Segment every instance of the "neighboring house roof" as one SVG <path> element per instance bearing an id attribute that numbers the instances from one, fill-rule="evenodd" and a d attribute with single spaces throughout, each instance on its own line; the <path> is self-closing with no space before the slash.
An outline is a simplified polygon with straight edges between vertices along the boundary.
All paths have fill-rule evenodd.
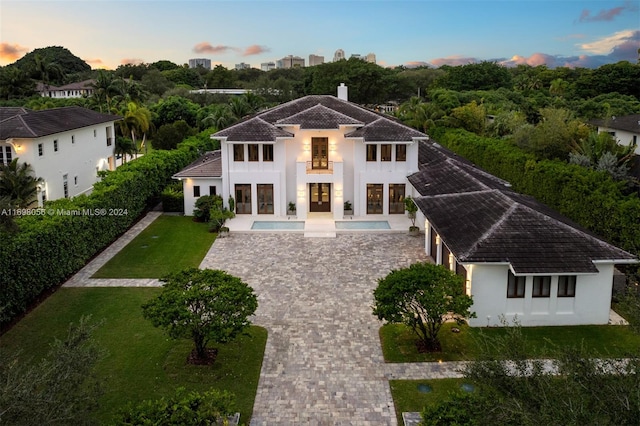
<path id="1" fill-rule="evenodd" d="M 100 113 L 92 110 L 76 106 L 70 106 L 68 107 L 56 108 L 37 111 L 28 110 L 18 111 L 12 111 L 16 114 L 8 117 L 0 121 L 0 140 L 12 138 L 36 138 L 93 125 L 103 123 L 116 121 L 122 118 L 120 116 Z M 5 117 L 5 108 L 0 108 L 0 117 Z M 12 112 L 6 111 L 7 116 Z"/>
<path id="2" fill-rule="evenodd" d="M 221 150 L 208 152 L 184 168 L 179 172 L 173 175 L 173 178 L 196 178 L 201 177 L 205 178 L 218 177 L 222 177 Z"/>
<path id="3" fill-rule="evenodd" d="M 410 176 L 409 180 L 420 194 L 414 201 L 460 263 L 509 263 L 516 274 L 597 273 L 594 261 L 630 262 L 636 260 L 635 256 L 607 243 L 531 197 L 516 193 L 505 182 L 479 169 L 472 164 L 432 142 L 421 142 L 420 147 L 420 171 Z"/>
<path id="4" fill-rule="evenodd" d="M 93 85 L 95 84 L 95 79 L 91 79 L 78 82 L 71 83 L 62 86 L 46 85 L 39 81 L 36 85 L 36 91 L 40 92 L 49 91 L 77 90 L 93 89 Z"/>
<path id="5" fill-rule="evenodd" d="M 591 124 L 600 127 L 613 129 L 626 131 L 628 132 L 640 134 L 640 114 L 634 114 L 620 117 L 615 117 L 615 116 L 610 119 L 595 119 L 588 122 Z"/>
<path id="6" fill-rule="evenodd" d="M 293 134 L 286 132 L 282 134 L 275 133 L 272 127 L 288 125 L 293 126 L 298 125 L 303 129 L 336 129 L 342 126 L 361 127 L 345 136 L 350 137 L 362 137 L 364 142 L 377 141 L 413 142 L 417 138 L 427 139 L 427 135 L 412 129 L 391 117 L 372 111 L 358 105 L 330 95 L 310 95 L 283 104 L 259 113 L 213 135 L 212 138 L 224 138 L 228 141 L 275 141 L 277 137 L 293 137 Z"/>

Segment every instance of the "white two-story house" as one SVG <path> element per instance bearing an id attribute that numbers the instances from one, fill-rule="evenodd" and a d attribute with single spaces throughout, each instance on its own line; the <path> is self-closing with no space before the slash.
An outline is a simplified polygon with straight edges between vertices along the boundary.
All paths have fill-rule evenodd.
<path id="1" fill-rule="evenodd" d="M 306 96 L 259 113 L 211 136 L 221 141 L 220 153 L 200 159 L 173 177 L 184 180 L 185 214 L 192 214 L 194 201 L 199 196 L 215 193 L 227 201 L 230 196 L 234 199 L 236 215 L 270 216 L 286 216 L 289 203 L 296 204 L 297 219 L 305 220 L 309 214 L 319 212 L 330 213 L 335 220 L 343 219 L 345 201 L 352 205 L 354 216 L 404 214 L 404 198 L 412 193 L 406 177 L 418 170 L 418 141 L 428 139 L 426 135 L 402 124 L 389 117 L 348 102 L 346 86 L 339 86 L 338 97 L 323 95 Z M 216 175 L 202 173 L 206 162 Z"/>
<path id="2" fill-rule="evenodd" d="M 104 114 L 80 107 L 73 106 L 36 111 L 20 108 L 0 108 L 0 163 L 7 164 L 15 158 L 32 166 L 36 177 L 42 178 L 43 182 L 39 185 L 38 200 L 40 206 L 43 201 L 72 197 L 90 192 L 98 177 L 97 172 L 103 170 L 113 170 L 116 166 L 114 156 L 115 122 L 122 117 L 109 114 Z"/>

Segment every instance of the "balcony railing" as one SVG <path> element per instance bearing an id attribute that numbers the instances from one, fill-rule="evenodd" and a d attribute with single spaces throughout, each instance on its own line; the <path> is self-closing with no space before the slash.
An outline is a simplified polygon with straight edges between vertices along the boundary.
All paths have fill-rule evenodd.
<path id="1" fill-rule="evenodd" d="M 306 174 L 333 174 L 333 161 L 306 161 Z"/>

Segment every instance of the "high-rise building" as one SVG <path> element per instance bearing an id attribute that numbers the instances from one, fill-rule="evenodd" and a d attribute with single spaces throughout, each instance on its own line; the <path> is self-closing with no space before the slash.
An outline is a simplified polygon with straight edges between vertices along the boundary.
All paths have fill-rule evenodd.
<path id="1" fill-rule="evenodd" d="M 314 55 L 316 54 L 310 54 L 309 57 L 309 66 L 313 66 L 318 65 L 324 63 L 324 56 Z"/>
<path id="2" fill-rule="evenodd" d="M 263 62 L 265 63 L 261 63 L 261 70 L 264 71 L 269 71 L 276 68 L 276 66 L 275 62 Z"/>
<path id="3" fill-rule="evenodd" d="M 337 62 L 337 61 L 345 59 L 345 52 L 341 49 L 339 49 L 335 51 L 334 55 L 333 62 Z"/>
<path id="4" fill-rule="evenodd" d="M 238 64 L 235 64 L 235 68 L 236 70 L 249 69 L 251 68 L 251 65 L 243 62 L 242 62 Z"/>
<path id="5" fill-rule="evenodd" d="M 189 59 L 188 64 L 189 64 L 189 68 L 195 68 L 199 67 L 199 66 L 209 70 L 211 69 L 211 61 L 210 59 L 202 58 L 195 58 L 193 59 Z"/>
<path id="6" fill-rule="evenodd" d="M 377 63 L 376 60 L 376 55 L 373 53 L 368 53 L 365 60 L 370 63 Z"/>
<path id="7" fill-rule="evenodd" d="M 305 67 L 305 60 L 297 56 L 289 55 L 281 59 L 277 60 L 276 65 L 277 68 L 283 68 L 285 69 L 292 68 Z"/>
<path id="8" fill-rule="evenodd" d="M 350 59 L 352 58 L 359 59 L 363 60 L 365 58 L 361 57 L 363 56 L 357 53 L 353 53 L 355 54 L 351 54 Z"/>

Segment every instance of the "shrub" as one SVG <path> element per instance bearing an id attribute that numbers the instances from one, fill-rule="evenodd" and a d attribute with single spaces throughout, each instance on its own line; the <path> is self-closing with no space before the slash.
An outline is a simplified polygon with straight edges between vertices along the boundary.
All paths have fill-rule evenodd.
<path id="1" fill-rule="evenodd" d="M 183 187 L 182 182 L 174 182 L 170 184 L 162 191 L 161 198 L 162 203 L 164 212 L 184 212 L 184 200 Z"/>

